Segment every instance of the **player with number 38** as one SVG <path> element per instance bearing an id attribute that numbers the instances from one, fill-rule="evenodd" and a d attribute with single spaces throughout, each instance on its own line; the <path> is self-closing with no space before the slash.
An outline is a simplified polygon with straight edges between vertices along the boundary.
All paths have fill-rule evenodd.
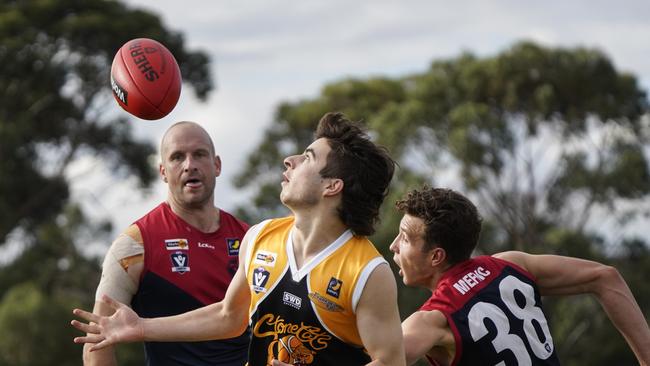
<path id="1" fill-rule="evenodd" d="M 390 247 L 404 283 L 409 286 L 419 286 L 431 289 L 432 295 L 420 309 L 406 319 L 402 324 L 407 365 L 425 356 L 432 365 L 485 365 L 492 366 L 559 365 L 554 343 L 541 304 L 540 295 L 568 295 L 588 293 L 595 295 L 612 322 L 624 337 L 641 365 L 650 365 L 650 329 L 633 295 L 624 280 L 615 268 L 588 260 L 554 255 L 535 255 L 513 251 L 487 256 L 470 257 L 477 244 L 481 228 L 481 218 L 474 204 L 461 194 L 448 189 L 426 187 L 412 191 L 396 204 L 398 210 L 404 213 L 397 236 Z"/>

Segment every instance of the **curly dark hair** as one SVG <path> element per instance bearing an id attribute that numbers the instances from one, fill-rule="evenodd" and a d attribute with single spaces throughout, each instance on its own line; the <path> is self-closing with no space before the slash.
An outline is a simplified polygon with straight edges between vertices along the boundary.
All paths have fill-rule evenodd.
<path id="1" fill-rule="evenodd" d="M 423 219 L 425 225 L 424 246 L 422 251 L 426 252 L 436 247 L 442 247 L 447 254 L 448 261 L 453 264 L 469 259 L 479 240 L 481 229 L 482 219 L 475 205 L 467 198 L 461 194 L 450 189 L 438 188 L 432 188 L 425 186 L 419 190 L 415 189 L 407 193 L 403 199 L 396 202 L 396 207 L 400 212 Z"/>
<path id="2" fill-rule="evenodd" d="M 356 235 L 372 235 L 375 231 L 375 225 L 379 220 L 379 209 L 388 192 L 388 187 L 392 179 L 395 168 L 395 162 L 389 155 L 387 149 L 373 143 L 358 122 L 353 122 L 345 118 L 342 113 L 331 112 L 324 115 L 319 122 L 315 135 L 315 139 L 326 138 L 331 150 L 327 157 L 327 165 L 319 172 L 323 178 L 338 178 L 343 180 L 344 184 L 341 203 L 338 209 L 339 217 L 348 228 Z"/>

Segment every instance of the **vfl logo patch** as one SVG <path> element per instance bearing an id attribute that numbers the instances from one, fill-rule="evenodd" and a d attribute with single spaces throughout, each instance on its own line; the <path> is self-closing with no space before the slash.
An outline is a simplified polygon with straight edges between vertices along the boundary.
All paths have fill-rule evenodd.
<path id="1" fill-rule="evenodd" d="M 259 267 L 254 270 L 253 275 L 252 284 L 252 288 L 256 293 L 265 292 L 268 290 L 264 287 L 268 281 L 270 274 L 267 270 L 262 267 Z"/>
<path id="2" fill-rule="evenodd" d="M 276 253 L 260 250 L 255 254 L 255 258 L 253 262 L 257 264 L 274 267 L 275 265 L 277 256 Z"/>
<path id="3" fill-rule="evenodd" d="M 327 294 L 328 294 L 336 298 L 339 298 L 340 294 L 340 290 L 342 285 L 342 281 L 334 277 L 332 277 L 329 282 L 326 290 Z"/>
<path id="4" fill-rule="evenodd" d="M 312 302 L 318 306 L 332 312 L 341 312 L 345 309 L 342 306 L 328 299 L 316 292 L 311 292 L 308 296 Z"/>
<path id="5" fill-rule="evenodd" d="M 301 307 L 302 300 L 300 297 L 285 291 L 283 294 L 283 303 L 296 309 L 300 309 Z"/>
<path id="6" fill-rule="evenodd" d="M 171 254 L 172 268 L 172 272 L 177 273 L 183 274 L 190 271 L 189 262 L 189 258 L 187 253 L 178 251 Z"/>
<path id="7" fill-rule="evenodd" d="M 238 256 L 241 243 L 240 244 L 240 239 L 234 238 L 227 238 L 226 240 L 228 251 L 228 255 L 231 256 Z"/>
<path id="8" fill-rule="evenodd" d="M 187 250 L 188 248 L 188 240 L 186 239 L 166 239 L 165 241 L 165 245 L 167 250 Z"/>
<path id="9" fill-rule="evenodd" d="M 128 92 L 123 88 L 116 82 L 111 74 L 110 80 L 111 82 L 112 89 L 114 94 L 123 104 L 128 106 Z"/>

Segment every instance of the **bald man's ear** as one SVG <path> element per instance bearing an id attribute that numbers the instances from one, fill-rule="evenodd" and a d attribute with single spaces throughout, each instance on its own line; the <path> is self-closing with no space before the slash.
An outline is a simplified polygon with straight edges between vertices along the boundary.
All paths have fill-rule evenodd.
<path id="1" fill-rule="evenodd" d="M 160 164 L 159 165 L 159 172 L 160 176 L 165 183 L 169 182 L 168 181 L 166 175 L 166 171 L 162 163 Z"/>
<path id="2" fill-rule="evenodd" d="M 215 175 L 216 177 L 220 176 L 222 165 L 219 155 L 215 155 Z"/>

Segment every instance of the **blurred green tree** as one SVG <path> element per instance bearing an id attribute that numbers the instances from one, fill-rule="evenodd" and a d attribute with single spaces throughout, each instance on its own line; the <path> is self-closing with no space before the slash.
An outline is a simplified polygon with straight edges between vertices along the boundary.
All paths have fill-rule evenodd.
<path id="1" fill-rule="evenodd" d="M 283 103 L 279 106 L 262 142 L 249 157 L 247 165 L 234 183 L 255 190 L 255 203 L 238 211 L 252 222 L 286 212 L 278 200 L 283 156 L 299 153 L 307 146 L 319 118 L 327 111 L 342 111 L 352 119 L 365 121 L 376 141 L 387 146 L 401 165 L 382 213 L 382 225 L 372 239 L 389 258 L 388 246 L 396 233 L 399 219 L 391 205 L 405 190 L 423 184 L 448 185 L 467 194 L 477 203 L 486 221 L 478 252 L 489 253 L 513 249 L 537 253 L 554 253 L 599 260 L 616 265 L 627 278 L 645 313 L 650 307 L 646 294 L 650 292 L 650 285 L 632 273 L 649 260 L 647 242 L 624 236 L 627 225 L 650 214 L 650 168 L 647 148 L 650 132 L 647 96 L 633 75 L 616 70 L 606 55 L 597 50 L 582 48 L 548 48 L 529 42 L 520 42 L 496 56 L 479 58 L 467 52 L 454 59 L 434 61 L 426 72 L 396 78 L 345 79 L 326 85 L 316 98 Z M 548 299 L 548 307 L 560 357 L 566 364 L 584 364 L 588 353 L 591 365 L 626 364 L 633 357 L 620 336 L 615 336 L 602 311 L 593 316 L 597 304 L 590 298 Z M 400 308 L 404 316 L 415 310 L 429 294 L 420 290 L 400 288 Z M 592 347 L 610 339 L 607 347 Z M 636 260 L 630 261 L 633 246 Z M 625 240 L 637 243 L 630 247 Z"/>
<path id="2" fill-rule="evenodd" d="M 185 82 L 200 100 L 205 100 L 213 86 L 208 57 L 204 52 L 187 50 L 182 33 L 167 28 L 156 14 L 130 7 L 118 1 L 102 0 L 0 1 L 0 177 L 0 247 L 13 259 L 0 263 L 0 364 L 20 365 L 59 364 L 80 364 L 81 346 L 72 345 L 68 322 L 72 306 L 91 308 L 100 271 L 97 259 L 83 257 L 78 250 L 93 240 L 104 240 L 108 246 L 110 224 L 89 222 L 80 208 L 70 197 L 70 166 L 84 156 L 96 156 L 109 165 L 115 178 L 135 177 L 141 188 L 149 187 L 156 175 L 148 160 L 156 151 L 151 143 L 134 139 L 131 132 L 132 119 L 121 117 L 116 112 L 109 82 L 110 66 L 117 49 L 128 40 L 141 37 L 153 38 L 166 45 L 177 59 Z M 117 357 L 125 364 L 143 364 L 141 345 L 119 348 Z"/>

